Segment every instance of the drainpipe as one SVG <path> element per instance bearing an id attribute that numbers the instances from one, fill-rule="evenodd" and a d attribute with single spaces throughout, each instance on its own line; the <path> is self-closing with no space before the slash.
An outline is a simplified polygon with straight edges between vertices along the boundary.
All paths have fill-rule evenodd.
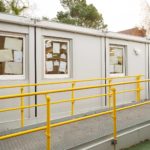
<path id="1" fill-rule="evenodd" d="M 36 31 L 37 27 L 36 26 L 36 19 L 34 19 L 34 26 L 35 24 L 34 29 L 34 52 L 35 56 L 34 55 L 35 59 L 35 71 L 34 69 L 35 73 L 35 83 L 37 83 L 37 59 L 36 56 L 37 57 L 36 53 L 37 55 L 36 50 L 37 48 L 36 43 L 37 45 L 36 38 L 37 34 Z M 37 117 L 37 106 L 35 106 L 35 112 L 35 117 Z M 37 104 L 37 95 L 35 95 L 35 105 Z M 37 86 L 35 86 L 35 92 L 37 92 Z"/>

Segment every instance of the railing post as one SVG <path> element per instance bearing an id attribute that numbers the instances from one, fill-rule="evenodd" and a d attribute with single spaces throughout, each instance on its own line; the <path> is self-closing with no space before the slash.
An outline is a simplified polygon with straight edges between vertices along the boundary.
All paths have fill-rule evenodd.
<path id="1" fill-rule="evenodd" d="M 24 98 L 25 97 L 21 96 L 21 100 L 20 104 L 21 110 L 21 127 L 24 127 L 24 107 L 23 109 L 24 105 Z M 21 87 L 20 90 L 22 95 L 24 92 L 24 88 Z"/>
<path id="2" fill-rule="evenodd" d="M 46 104 L 47 108 L 47 111 L 46 109 L 47 115 L 46 119 L 47 117 L 46 122 L 46 136 L 47 140 L 46 149 L 49 150 L 51 149 L 51 140 L 50 142 L 51 136 L 50 138 L 51 134 L 51 130 L 50 132 L 51 126 L 50 128 L 51 122 L 50 123 L 51 119 L 51 110 L 50 97 L 46 95 L 46 102 L 47 106 Z"/>
<path id="3" fill-rule="evenodd" d="M 74 92 L 75 84 L 75 82 L 72 82 L 72 99 L 71 97 L 72 101 L 71 104 L 72 102 L 71 107 L 71 115 L 74 115 L 74 110 L 75 98 L 75 92 L 74 94 L 75 90 Z"/>
<path id="4" fill-rule="evenodd" d="M 108 98 L 108 103 L 109 109 L 111 106 L 111 96 L 112 98 L 111 91 L 111 85 L 109 84 L 112 84 L 112 79 L 108 79 L 108 85 L 109 83 L 108 90 L 109 95 Z"/>
<path id="5" fill-rule="evenodd" d="M 114 88 L 112 88 L 112 92 L 113 106 L 113 139 L 112 144 L 115 145 L 117 144 L 117 117 L 116 104 L 116 89 Z"/>
<path id="6" fill-rule="evenodd" d="M 141 75 L 138 75 L 136 78 L 136 90 L 137 88 L 136 93 L 136 99 L 138 103 L 141 99 L 141 86 L 140 85 Z"/>

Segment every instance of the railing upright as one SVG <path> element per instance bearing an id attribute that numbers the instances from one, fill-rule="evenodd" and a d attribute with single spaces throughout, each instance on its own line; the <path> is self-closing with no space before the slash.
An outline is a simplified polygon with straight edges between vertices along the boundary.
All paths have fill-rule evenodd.
<path id="1" fill-rule="evenodd" d="M 21 110 L 20 108 L 21 112 L 20 110 L 21 114 L 21 127 L 24 127 L 24 107 L 23 109 L 24 105 L 24 98 L 25 97 L 21 96 L 21 100 L 20 104 Z M 24 88 L 21 87 L 20 90 L 21 94 L 25 93 L 24 92 Z"/>
<path id="2" fill-rule="evenodd" d="M 138 75 L 136 78 L 136 83 L 137 81 L 136 86 L 136 90 L 137 88 L 136 94 L 136 98 L 137 102 L 140 102 L 141 98 L 141 84 L 140 86 L 141 75 Z"/>
<path id="3" fill-rule="evenodd" d="M 74 107 L 75 104 L 75 91 L 74 90 L 75 86 L 75 82 L 72 82 L 72 96 L 71 100 L 72 98 L 71 107 L 71 115 L 75 115 L 74 114 L 75 105 Z"/>
<path id="4" fill-rule="evenodd" d="M 112 144 L 116 145 L 117 143 L 117 116 L 116 103 L 116 89 L 114 88 L 110 89 L 112 90 L 112 94 L 113 104 L 113 139 Z"/>
<path id="5" fill-rule="evenodd" d="M 46 149 L 49 150 L 51 149 L 51 126 L 50 128 L 51 122 L 51 106 L 50 101 L 51 101 L 49 96 L 46 96 L 46 103 L 47 111 L 46 109 L 47 114 L 46 121 L 46 139 L 47 137 Z"/>
<path id="6" fill-rule="evenodd" d="M 111 89 L 112 79 L 108 79 L 108 85 L 109 83 L 108 90 L 109 95 L 108 98 L 108 105 L 110 109 L 112 103 L 111 100 L 112 96 L 111 93 Z"/>

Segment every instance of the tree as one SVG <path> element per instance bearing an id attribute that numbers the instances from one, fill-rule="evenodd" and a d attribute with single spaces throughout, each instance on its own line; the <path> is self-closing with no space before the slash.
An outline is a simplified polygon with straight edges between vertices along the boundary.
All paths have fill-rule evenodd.
<path id="1" fill-rule="evenodd" d="M 24 13 L 24 9 L 25 11 L 28 7 L 25 3 L 25 1 L 21 0 L 11 0 L 9 3 L 9 8 L 11 13 L 15 15 L 20 15 L 23 11 Z"/>
<path id="2" fill-rule="evenodd" d="M 146 34 L 149 35 L 150 35 L 150 7 L 149 3 L 145 0 L 140 1 L 142 2 L 141 5 L 141 14 L 140 12 L 141 16 L 141 21 L 140 26 L 145 29 L 146 29 Z"/>
<path id="3" fill-rule="evenodd" d="M 16 15 L 21 15 L 22 12 L 23 14 L 24 10 L 26 10 L 28 7 L 28 1 L 26 0 L 0 0 L 0 12 L 5 12 Z"/>
<path id="4" fill-rule="evenodd" d="M 49 21 L 49 18 L 46 16 L 42 16 L 42 20 L 45 21 Z"/>
<path id="5" fill-rule="evenodd" d="M 107 25 L 105 24 L 103 19 L 102 14 L 99 13 L 93 4 L 89 4 L 89 6 L 86 2 L 86 0 L 60 0 L 61 4 L 66 11 L 65 12 L 61 11 L 57 12 L 57 14 L 56 18 L 53 19 L 53 21 L 64 23 L 70 24 L 77 25 L 90 28 L 101 29 L 106 29 Z"/>
<path id="6" fill-rule="evenodd" d="M 2 0 L 0 0 L 0 12 L 7 12 L 7 10 L 5 2 Z"/>

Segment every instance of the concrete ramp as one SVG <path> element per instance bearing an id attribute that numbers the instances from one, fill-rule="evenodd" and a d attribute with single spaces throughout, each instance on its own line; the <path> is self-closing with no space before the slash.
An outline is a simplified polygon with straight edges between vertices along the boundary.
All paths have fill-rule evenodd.
<path id="1" fill-rule="evenodd" d="M 113 129 L 113 123 L 111 115 L 105 115 L 103 116 L 97 117 L 65 125 L 57 127 L 51 129 L 51 142 L 52 150 L 65 150 L 72 149 L 103 150 L 110 150 L 115 148 L 111 144 Z M 116 145 L 116 149 L 126 148 L 139 142 L 146 139 L 150 139 L 150 105 L 145 105 L 134 108 L 117 112 L 117 129 L 119 134 L 118 137 L 118 144 Z M 28 134 L 5 140 L 0 141 L 0 150 L 42 150 L 46 149 L 46 140 L 45 131 L 39 131 L 39 132 Z M 81 117 L 87 115 L 100 112 L 101 111 L 107 111 L 105 110 L 96 110 L 98 111 L 78 115 L 73 117 L 73 118 L 77 117 Z M 60 120 L 56 120 L 55 122 L 63 121 L 64 120 L 71 119 L 71 117 L 67 117 L 69 118 L 64 118 Z"/>

